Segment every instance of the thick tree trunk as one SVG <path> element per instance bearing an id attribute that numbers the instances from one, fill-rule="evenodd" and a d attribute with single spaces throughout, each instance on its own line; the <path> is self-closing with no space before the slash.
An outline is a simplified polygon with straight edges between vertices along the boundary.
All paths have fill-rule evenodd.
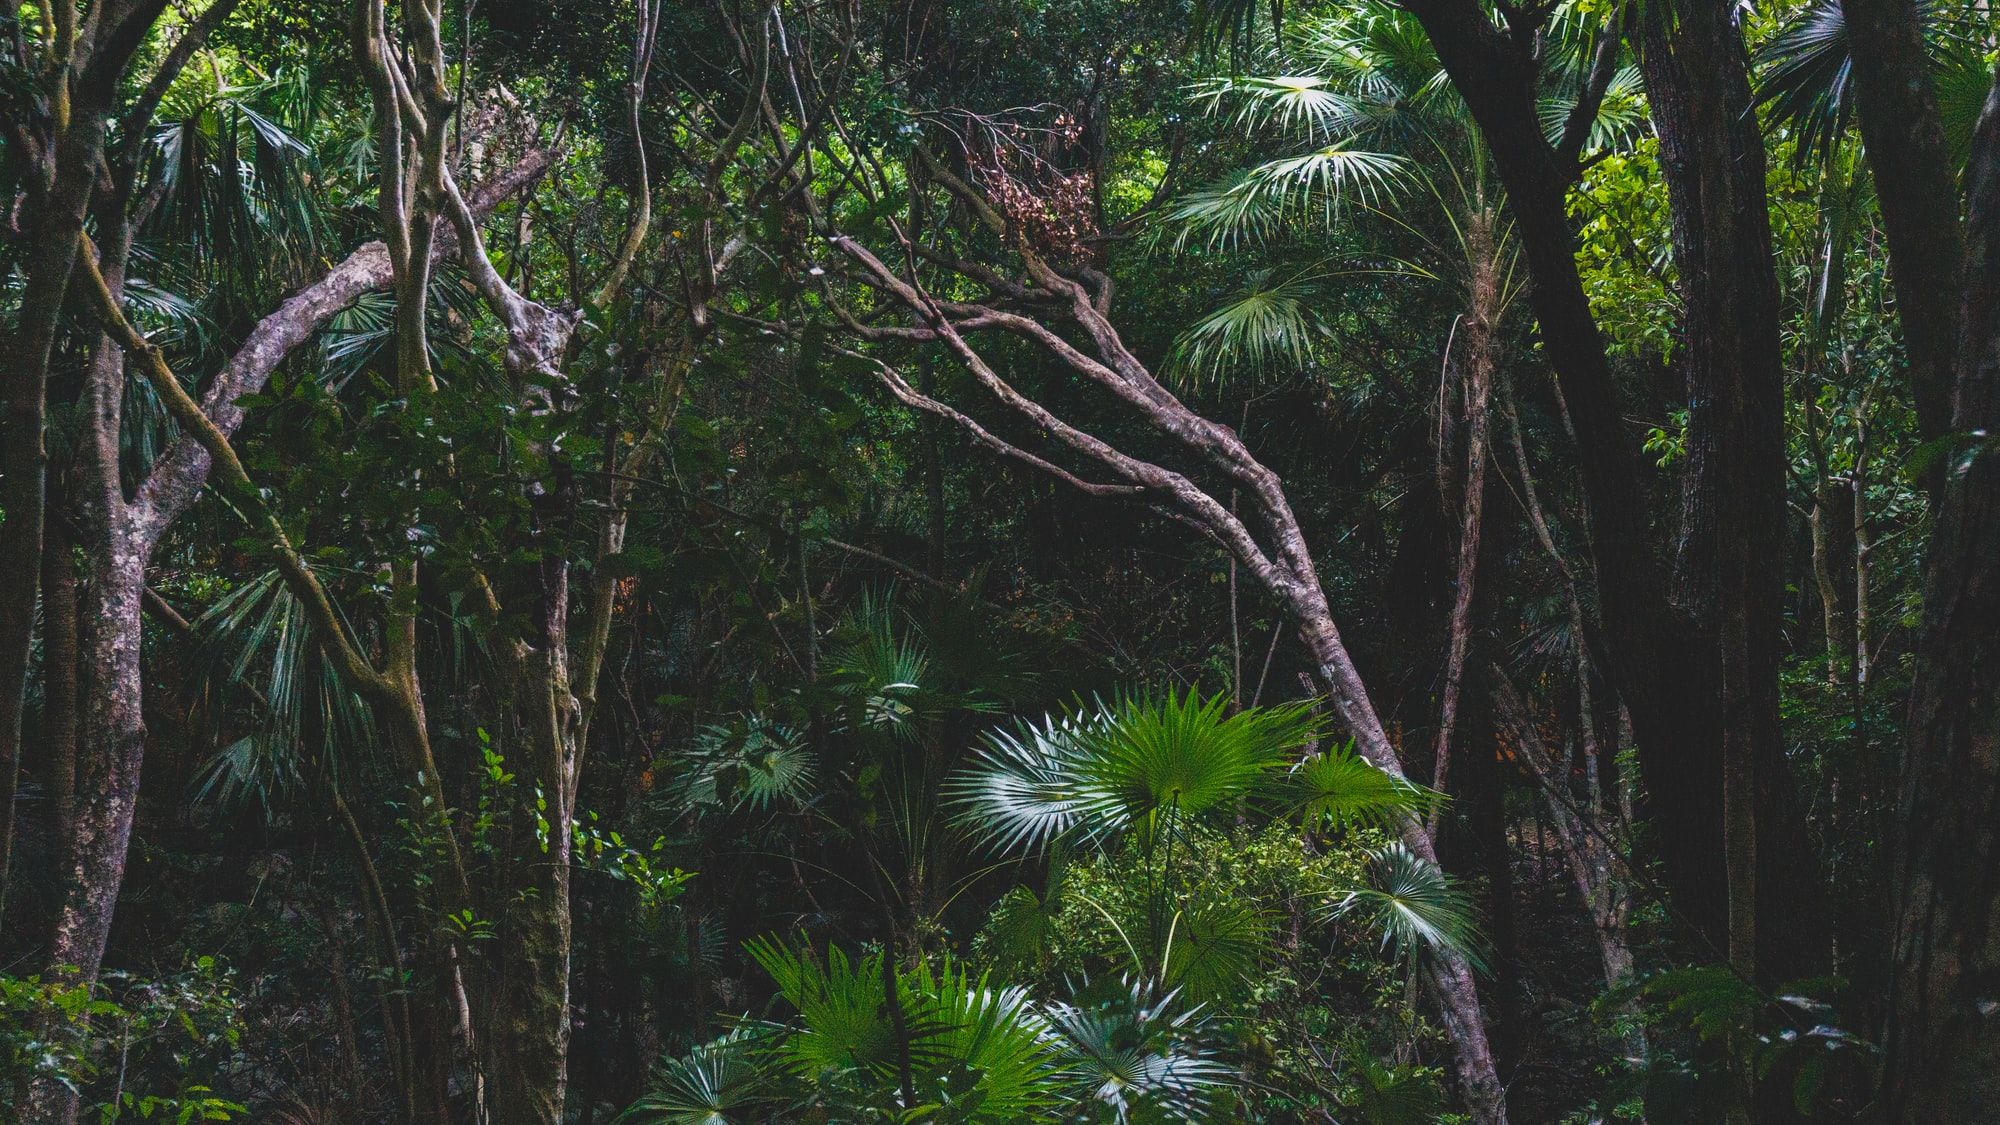
<path id="1" fill-rule="evenodd" d="M 64 300 L 105 139 L 107 110 L 79 108 L 57 142 L 46 197 L 23 216 L 29 233 L 19 323 L 3 337 L 15 369 L 0 381 L 0 574 L 15 576 L 0 585 L 0 915 L 3 919 L 12 856 L 25 700 L 37 605 L 43 545 L 47 455 L 45 431 L 47 380 Z"/>
<path id="2" fill-rule="evenodd" d="M 1959 293 L 1964 254 L 1956 170 L 1940 118 L 1934 79 L 1923 35 L 1921 5 L 1914 0 L 1842 0 L 1856 109 L 1888 246 L 1898 325 L 1905 343 L 1921 435 L 1932 439 L 1947 431 L 1952 411 L 1952 361 L 1959 342 L 1960 304 L 1944 295 Z"/>
<path id="3" fill-rule="evenodd" d="M 1674 768 L 1698 768 L 1720 782 L 1728 960 L 1741 972 L 1772 984 L 1822 971 L 1827 963 L 1822 887 L 1785 762 L 1779 719 L 1785 508 L 1783 377 L 1778 298 L 1765 188 L 1765 159 L 1748 78 L 1747 54 L 1729 2 L 1704 0 L 1675 14 L 1670 28 L 1663 12 L 1649 12 L 1642 62 L 1673 216 L 1673 244 L 1684 307 L 1680 356 L 1689 398 L 1688 447 L 1676 599 L 1692 625 L 1688 657 L 1706 671 L 1715 702 L 1692 716 L 1708 723 L 1695 745 L 1713 749 Z"/>
<path id="4" fill-rule="evenodd" d="M 91 550 L 102 551 L 82 598 L 82 745 L 87 749 L 78 762 L 77 795 L 64 872 L 64 891 L 47 960 L 50 978 L 85 983 L 95 981 L 110 933 L 136 810 L 145 736 L 139 693 L 140 635 L 136 625 L 143 582 L 129 525 L 114 524 L 112 540 Z M 50 1082 L 32 1085 L 24 1121 L 35 1125 L 74 1120 L 75 1101 L 61 1084 Z"/>
<path id="5" fill-rule="evenodd" d="M 1995 85 L 1980 120 L 1970 172 L 1963 301 L 1951 431 L 1976 437 L 1970 460 L 1946 467 L 1941 482 L 1925 577 L 1925 616 L 1906 732 L 1895 914 L 1894 975 L 1879 1108 L 1885 1121 L 1902 1122 L 1985 1121 L 2000 1118 L 2000 1025 L 1996 985 L 2000 980 L 2000 452 L 1994 434 L 2000 434 L 2000 84 Z"/>
<path id="6" fill-rule="evenodd" d="M 83 421 L 78 458 L 80 542 L 91 567 L 79 606 L 78 694 L 80 702 L 80 741 L 70 838 L 65 841 L 64 889 L 47 954 L 47 977 L 88 985 L 96 981 L 109 939 L 135 817 L 146 738 L 141 693 L 141 616 L 148 548 L 134 508 L 125 501 L 119 470 L 125 370 L 123 351 L 109 335 L 99 334 L 90 353 L 80 405 Z M 47 1079 L 30 1084 L 27 1121 L 36 1123 L 73 1121 L 77 1110 L 75 1095 L 59 1083 Z M 99 265 L 112 294 L 120 294 L 132 232 L 116 217 L 100 224 L 103 257 Z M 123 211 L 123 199 L 108 201 L 104 210 L 114 217 Z"/>

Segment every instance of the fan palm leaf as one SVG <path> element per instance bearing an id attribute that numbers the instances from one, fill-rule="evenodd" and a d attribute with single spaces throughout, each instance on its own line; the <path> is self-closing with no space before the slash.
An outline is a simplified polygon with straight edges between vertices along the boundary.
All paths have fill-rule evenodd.
<path id="1" fill-rule="evenodd" d="M 1309 825 L 1337 828 L 1389 828 L 1411 817 L 1429 813 L 1441 799 L 1438 794 L 1380 769 L 1360 756 L 1349 744 L 1331 746 L 1293 766 L 1286 779 L 1286 797 L 1299 817 Z"/>
<path id="2" fill-rule="evenodd" d="M 1182 334 L 1175 343 L 1170 364 L 1174 373 L 1190 380 L 1219 380 L 1225 372 L 1239 370 L 1304 369 L 1328 335 L 1313 313 L 1311 279 L 1299 276 L 1274 283 L 1269 270 L 1252 270 L 1241 290 Z"/>
<path id="3" fill-rule="evenodd" d="M 1796 155 L 1801 160 L 1826 161 L 1847 133 L 1854 115 L 1854 89 L 1849 34 L 1841 0 L 1818 0 L 1802 10 L 1758 51 L 1760 101 L 1769 107 L 1768 121 L 1793 128 L 1797 136 Z M 1973 127 L 1991 84 L 1991 69 L 1976 38 L 1946 24 L 1929 4 L 1919 6 L 1942 123 L 1961 167 L 1968 158 Z"/>
<path id="4" fill-rule="evenodd" d="M 1476 966 L 1481 965 L 1475 915 L 1470 896 L 1434 862 L 1417 855 L 1401 842 L 1393 842 L 1371 852 L 1369 866 L 1370 884 L 1347 891 L 1333 906 L 1334 915 L 1366 918 L 1381 934 L 1384 945 L 1394 949 L 1399 956 L 1412 957 L 1447 951 L 1461 955 Z"/>
<path id="5" fill-rule="evenodd" d="M 765 1119 L 759 1109 L 766 1100 L 757 1054 L 768 1034 L 760 1029 L 742 1028 L 700 1046 L 683 1057 L 664 1059 L 653 1068 L 648 1092 L 615 1119 L 620 1125 L 744 1125 Z"/>
<path id="6" fill-rule="evenodd" d="M 1099 995 L 1051 1005 L 1048 1019 L 1060 1038 L 1065 1073 L 1078 1101 L 1096 1106 L 1114 1121 L 1209 1121 L 1217 1101 L 1232 1087 L 1236 1073 L 1201 1045 L 1207 1029 L 1201 1008 L 1184 1003 L 1178 990 L 1162 990 L 1145 978 L 1127 978 L 1120 987 L 1100 990 Z"/>
<path id="7" fill-rule="evenodd" d="M 1252 708 L 1230 716 L 1225 695 L 1202 697 L 1191 689 L 1125 698 L 1096 710 L 1022 724 L 1016 731 L 991 733 L 972 764 L 953 778 L 946 791 L 962 822 L 989 845 L 1003 851 L 1032 851 L 1067 835 L 1100 842 L 1133 831 L 1150 832 L 1175 817 L 1196 817 L 1250 796 L 1298 750 L 1319 736 L 1320 722 L 1307 705 Z"/>

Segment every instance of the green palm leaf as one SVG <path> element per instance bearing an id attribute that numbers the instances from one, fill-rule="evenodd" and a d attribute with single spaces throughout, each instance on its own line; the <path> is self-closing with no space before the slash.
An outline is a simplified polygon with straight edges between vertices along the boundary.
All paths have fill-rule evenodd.
<path id="1" fill-rule="evenodd" d="M 764 1100 L 757 1052 L 768 1033 L 758 1029 L 739 1029 L 696 1048 L 684 1057 L 664 1059 L 654 1067 L 648 1093 L 613 1120 L 621 1125 L 743 1125 L 764 1119 L 757 1109 Z"/>
<path id="2" fill-rule="evenodd" d="M 1239 102 L 1231 118 L 1236 125 L 1253 128 L 1275 126 L 1288 130 L 1303 128 L 1329 134 L 1366 119 L 1368 111 L 1364 102 L 1335 87 L 1332 81 L 1320 75 L 1278 75 L 1211 78 L 1195 84 L 1192 90 L 1195 101 L 1206 103 L 1211 113 L 1224 113 L 1225 102 Z"/>
<path id="3" fill-rule="evenodd" d="M 1210 1121 L 1217 1102 L 1234 1085 L 1235 1071 L 1215 1059 L 1202 1043 L 1207 1027 L 1200 1008 L 1183 1003 L 1178 990 L 1162 990 L 1140 978 L 1129 978 L 1121 988 L 1096 990 L 1100 994 L 1050 1006 L 1049 1019 L 1060 1038 L 1066 1075 L 1078 1101 L 1096 1105 L 1114 1121 Z"/>
<path id="4" fill-rule="evenodd" d="M 1420 857 L 1400 842 L 1393 842 L 1371 853 L 1369 866 L 1371 885 L 1350 890 L 1333 906 L 1334 915 L 1366 918 L 1381 934 L 1384 945 L 1395 949 L 1399 956 L 1414 956 L 1445 951 L 1454 952 L 1483 968 L 1478 947 L 1475 913 L 1470 897 L 1436 863 Z"/>
<path id="5" fill-rule="evenodd" d="M 1362 758 L 1349 744 L 1332 746 L 1296 765 L 1287 776 L 1287 796 L 1303 822 L 1335 828 L 1388 828 L 1412 816 L 1428 813 L 1442 798 L 1404 778 L 1395 777 Z"/>
<path id="6" fill-rule="evenodd" d="M 1365 150 L 1337 142 L 1301 154 L 1270 161 L 1184 195 L 1165 210 L 1162 221 L 1175 231 L 1176 247 L 1198 240 L 1212 248 L 1231 247 L 1270 238 L 1286 224 L 1310 215 L 1315 205 L 1323 218 L 1331 218 L 1347 205 L 1377 207 L 1408 183 L 1411 169 L 1406 158 L 1395 154 Z"/>
<path id="7" fill-rule="evenodd" d="M 1192 689 L 1122 699 L 1097 711 L 1024 724 L 1015 731 L 990 733 L 971 766 L 949 781 L 946 791 L 962 822 L 999 851 L 1035 851 L 1055 839 L 1072 835 L 1099 842 L 1133 830 L 1151 831 L 1174 817 L 1196 817 L 1250 796 L 1299 749 L 1317 738 L 1321 725 L 1308 705 L 1248 709 L 1232 716 L 1225 695 L 1203 698 Z"/>
<path id="8" fill-rule="evenodd" d="M 1273 923 L 1270 914 L 1243 903 L 1198 896 L 1193 905 L 1174 920 L 1162 974 L 1166 982 L 1198 1002 L 1240 998 L 1249 983 L 1255 981 L 1271 950 Z"/>
<path id="9" fill-rule="evenodd" d="M 1226 303 L 1204 317 L 1176 339 L 1170 362 L 1173 373 L 1190 380 L 1220 380 L 1225 372 L 1238 370 L 1259 371 L 1305 368 L 1327 336 L 1312 310 L 1310 280 L 1299 278 L 1273 283 L 1268 270 L 1251 271 L 1243 288 Z"/>

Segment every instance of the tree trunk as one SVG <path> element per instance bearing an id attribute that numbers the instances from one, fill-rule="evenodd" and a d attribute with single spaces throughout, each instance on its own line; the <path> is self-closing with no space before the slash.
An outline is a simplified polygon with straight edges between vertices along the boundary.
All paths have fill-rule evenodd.
<path id="1" fill-rule="evenodd" d="M 80 620 L 78 610 L 79 595 L 71 532 L 61 514 L 52 514 L 46 525 L 43 568 L 43 754 L 39 770 L 50 801 L 52 834 L 58 842 L 70 840 L 74 811 L 78 738 Z"/>
<path id="2" fill-rule="evenodd" d="M 567 1088 L 570 1017 L 572 926 L 570 893 L 576 755 L 582 733 L 569 699 L 563 651 L 566 640 L 558 620 L 543 649 L 517 652 L 513 662 L 527 763 L 522 776 L 533 788 L 522 796 L 536 804 L 516 814 L 542 818 L 534 830 L 518 828 L 508 876 L 512 888 L 501 908 L 497 979 L 484 1003 L 489 1022 L 484 1032 L 493 1125 L 557 1125 L 563 1118 Z"/>
<path id="3" fill-rule="evenodd" d="M 1995 84 L 1980 119 L 1969 176 L 1963 301 L 1951 430 L 1977 441 L 1970 454 L 1943 471 L 1925 574 L 1925 615 L 1906 731 L 1896 887 L 1894 961 L 1880 1106 L 1888 1122 L 1983 1121 L 2000 1117 L 2000 811 L 2000 454 L 1993 435 L 2000 432 L 2000 84 Z"/>
<path id="4" fill-rule="evenodd" d="M 46 199 L 23 215 L 29 236 L 18 325 L 4 337 L 11 360 L 20 366 L 0 383 L 0 573 L 14 577 L 0 585 L 0 917 L 3 921 L 12 856 L 23 720 L 43 548 L 47 454 L 45 432 L 47 380 L 67 287 L 104 143 L 108 110 L 79 107 L 56 143 Z"/>
<path id="5" fill-rule="evenodd" d="M 1675 594 L 1691 625 L 1689 658 L 1706 669 L 1715 703 L 1695 713 L 1710 724 L 1699 744 L 1719 749 L 1677 766 L 1719 773 L 1729 961 L 1742 973 L 1771 985 L 1825 969 L 1827 947 L 1817 866 L 1792 791 L 1779 723 L 1785 505 L 1783 378 L 1778 299 L 1765 188 L 1765 159 L 1748 78 L 1747 54 L 1729 2 L 1706 0 L 1667 19 L 1650 12 L 1642 61 L 1673 218 L 1673 244 L 1684 308 L 1679 362 L 1686 377 L 1689 412 L 1682 529 Z"/>
<path id="6" fill-rule="evenodd" d="M 1462 956 L 1449 952 L 1425 959 L 1424 976 L 1438 999 L 1441 1019 L 1454 1051 L 1454 1074 L 1468 1111 L 1479 1125 L 1504 1125 L 1507 1119 L 1505 1091 L 1498 1078 L 1471 966 Z M 1291 588 L 1286 599 L 1336 707 L 1362 756 L 1395 778 L 1405 776 L 1403 767 L 1383 728 L 1336 627 L 1322 593 L 1316 584 Z M 1422 824 L 1412 819 L 1401 828 L 1401 840 L 1415 854 L 1434 865 L 1438 860 L 1431 836 Z"/>
<path id="7" fill-rule="evenodd" d="M 1853 557 L 1851 546 L 1852 522 L 1849 490 L 1822 475 L 1815 482 L 1815 503 L 1808 516 L 1811 547 L 1811 562 L 1816 592 L 1821 605 L 1827 682 L 1830 687 L 1838 687 L 1853 666 L 1856 644 L 1849 598 L 1840 579 L 1848 567 L 1839 565 L 1842 556 Z"/>
<path id="8" fill-rule="evenodd" d="M 1449 768 L 1456 734 L 1464 674 L 1473 641 L 1473 618 L 1491 433 L 1490 404 L 1498 353 L 1499 281 L 1492 212 L 1480 210 L 1466 222 L 1466 252 L 1470 267 L 1468 308 L 1462 327 L 1465 334 L 1461 413 L 1466 439 L 1463 472 L 1445 474 L 1444 503 L 1455 506 L 1455 563 L 1452 606 L 1447 632 L 1447 658 L 1442 690 L 1432 786 L 1448 794 Z M 1456 459 L 1456 450 L 1439 450 L 1442 458 Z M 1435 834 L 1441 810 L 1432 817 L 1430 829 Z"/>
<path id="9" fill-rule="evenodd" d="M 1927 439 L 1945 434 L 1951 418 L 1952 361 L 1959 344 L 1960 304 L 1943 295 L 1959 293 L 1964 254 L 1956 169 L 1940 118 L 1932 67 L 1924 40 L 1920 5 L 1913 0 L 1842 0 L 1856 109 L 1888 247 L 1897 321 L 1905 346 L 1921 435 Z"/>
<path id="10" fill-rule="evenodd" d="M 135 816 L 146 737 L 141 694 L 141 614 L 147 552 L 140 522 L 124 498 L 120 474 L 120 440 L 125 374 L 124 353 L 109 335 L 99 334 L 91 351 L 80 406 L 84 421 L 79 453 L 81 544 L 91 564 L 79 610 L 80 754 L 77 761 L 71 837 L 65 841 L 64 889 L 47 956 L 47 977 L 88 985 L 96 980 L 108 942 Z M 63 1085 L 48 1079 L 30 1084 L 28 1122 L 73 1121 L 77 1109 L 75 1096 Z M 99 266 L 113 294 L 121 292 L 131 230 L 119 219 L 99 224 L 103 258 Z"/>

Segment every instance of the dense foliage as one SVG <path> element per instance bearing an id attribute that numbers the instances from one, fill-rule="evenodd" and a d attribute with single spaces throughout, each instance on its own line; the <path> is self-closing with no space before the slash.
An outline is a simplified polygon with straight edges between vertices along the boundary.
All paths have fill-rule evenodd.
<path id="1" fill-rule="evenodd" d="M 0 14 L 0 383 L 0 1118 L 30 1122 L 1231 1122 L 1977 1120 L 1997 1111 L 2000 722 L 2000 106 L 1993 13 L 1960 0 L 1673 4 L 1038 0 L 817 4 L 28 0 Z"/>

